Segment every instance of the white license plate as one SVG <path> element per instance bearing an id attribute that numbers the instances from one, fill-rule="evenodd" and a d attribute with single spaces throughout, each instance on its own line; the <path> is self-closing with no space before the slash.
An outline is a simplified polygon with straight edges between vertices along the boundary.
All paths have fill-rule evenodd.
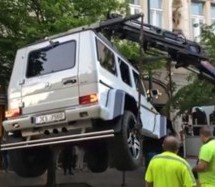
<path id="1" fill-rule="evenodd" d="M 48 115 L 37 116 L 35 119 L 35 123 L 38 124 L 43 124 L 53 122 L 65 120 L 66 116 L 65 118 L 65 113 L 63 112 L 58 112 L 60 113 L 46 114 Z"/>

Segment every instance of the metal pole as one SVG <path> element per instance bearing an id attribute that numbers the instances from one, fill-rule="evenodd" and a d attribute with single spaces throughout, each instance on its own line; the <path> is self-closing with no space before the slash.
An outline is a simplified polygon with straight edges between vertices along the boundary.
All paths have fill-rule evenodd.
<path id="1" fill-rule="evenodd" d="M 167 67 L 168 65 L 167 69 L 168 69 L 169 82 L 169 86 L 170 100 L 172 97 L 172 93 L 173 95 L 172 91 L 173 93 L 172 84 L 172 77 L 171 73 L 172 75 L 171 63 L 171 59 L 168 59 Z M 171 118 L 171 106 L 169 105 L 168 112 L 168 116 L 170 120 Z"/>
<path id="2" fill-rule="evenodd" d="M 150 66 L 148 70 L 149 80 L 149 89 L 150 101 L 152 98 L 152 93 L 151 95 L 152 87 L 152 71 Z"/>
<path id="3" fill-rule="evenodd" d="M 144 37 L 143 39 L 144 31 L 143 25 L 144 21 L 144 15 L 142 15 L 141 18 L 141 27 L 139 40 L 140 56 L 140 60 L 139 64 L 141 68 L 141 64 L 143 63 L 144 50 L 143 49 L 143 41 Z M 138 127 L 140 124 L 140 116 L 141 100 L 141 95 L 142 91 L 141 88 L 143 88 L 139 85 L 141 85 L 141 82 L 139 79 L 138 84 L 138 91 L 139 89 L 138 94 Z M 140 67 L 140 79 L 142 78 L 142 70 Z"/>
<path id="4" fill-rule="evenodd" d="M 126 187 L 125 179 L 126 175 L 125 177 L 125 171 L 123 171 L 122 174 L 122 183 L 121 187 Z"/>
<path id="5" fill-rule="evenodd" d="M 168 66 L 169 80 L 169 85 L 170 95 L 170 99 L 172 96 L 173 89 L 172 86 L 172 74 L 171 76 L 172 72 L 171 65 L 171 61 L 169 58 L 168 62 Z"/>
<path id="6" fill-rule="evenodd" d="M 149 68 L 148 72 L 149 78 L 149 87 L 150 101 L 152 98 L 150 97 L 152 97 L 151 93 L 152 87 L 152 71 L 150 67 Z M 148 20 L 148 24 L 150 24 L 150 0 L 147 0 L 147 12 Z"/>
<path id="7" fill-rule="evenodd" d="M 150 0 L 148 0 L 147 3 L 147 12 L 148 20 L 148 24 L 150 24 Z"/>
<path id="8" fill-rule="evenodd" d="M 47 180 L 46 187 L 56 187 L 56 167 L 57 155 L 57 151 L 53 148 L 52 147 L 51 152 L 48 168 L 47 175 Z"/>

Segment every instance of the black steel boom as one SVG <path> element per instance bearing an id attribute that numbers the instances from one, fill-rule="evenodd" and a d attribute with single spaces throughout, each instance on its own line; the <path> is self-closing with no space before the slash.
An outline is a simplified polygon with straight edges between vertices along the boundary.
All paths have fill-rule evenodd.
<path id="1" fill-rule="evenodd" d="M 111 36 L 116 35 L 121 38 L 130 40 L 135 42 L 142 43 L 145 51 L 151 48 L 154 48 L 166 52 L 173 61 L 176 61 L 176 68 L 183 67 L 193 71 L 214 82 L 215 84 L 215 67 L 209 63 L 209 60 L 207 56 L 204 52 L 201 46 L 197 43 L 186 39 L 183 35 L 169 31 L 153 26 L 149 24 L 143 24 L 137 19 L 141 18 L 142 14 L 137 14 L 139 15 L 134 15 L 123 18 L 122 16 L 115 15 L 109 18 L 109 20 L 102 22 L 96 27 L 94 28 L 97 32 L 102 31 L 106 33 Z M 143 28 L 143 41 L 140 42 L 140 37 L 142 26 Z"/>

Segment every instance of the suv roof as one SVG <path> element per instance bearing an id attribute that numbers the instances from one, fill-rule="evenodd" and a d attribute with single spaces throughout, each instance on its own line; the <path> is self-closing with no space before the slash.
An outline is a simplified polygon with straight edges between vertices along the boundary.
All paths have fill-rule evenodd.
<path id="1" fill-rule="evenodd" d="M 41 43 L 42 42 L 48 41 L 61 37 L 66 36 L 72 34 L 73 34 L 84 31 L 90 30 L 95 31 L 95 28 L 99 26 L 99 23 L 95 23 L 90 25 L 81 26 L 77 28 L 74 28 L 64 32 L 61 32 L 61 33 L 49 36 L 48 36 L 43 39 L 38 40 L 25 46 L 26 47 Z"/>
<path id="2" fill-rule="evenodd" d="M 51 41 L 51 40 L 66 36 L 73 34 L 74 34 L 85 31 L 89 31 L 91 30 L 93 32 L 107 45 L 120 55 L 120 57 L 127 63 L 125 64 L 129 64 L 135 72 L 139 74 L 139 73 L 138 69 L 131 64 L 127 58 L 123 55 L 122 54 L 116 47 L 116 46 L 111 43 L 101 32 L 97 32 L 90 26 L 95 26 L 97 24 L 92 24 L 94 25 L 89 26 L 85 26 L 73 29 L 70 30 L 65 32 L 48 37 L 47 37 L 44 39 L 39 40 L 24 47 L 22 48 L 28 47 L 39 44 L 43 42 Z"/>

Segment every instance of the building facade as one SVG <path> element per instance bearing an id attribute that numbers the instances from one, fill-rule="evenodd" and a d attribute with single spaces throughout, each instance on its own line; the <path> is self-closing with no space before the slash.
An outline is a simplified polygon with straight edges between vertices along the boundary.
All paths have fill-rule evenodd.
<path id="1" fill-rule="evenodd" d="M 143 12 L 144 16 L 144 22 L 152 24 L 152 25 L 160 27 L 164 29 L 180 33 L 184 35 L 188 39 L 193 40 L 198 42 L 200 40 L 201 28 L 201 24 L 205 24 L 210 25 L 215 23 L 215 0 L 130 0 L 130 6 L 131 14 Z M 153 77 L 160 80 L 168 85 L 169 81 L 169 75 L 171 72 L 171 77 L 176 86 L 176 91 L 189 83 L 187 80 L 187 76 L 189 75 L 189 71 L 183 68 L 175 69 L 173 64 L 170 73 L 167 67 L 159 70 L 153 73 Z"/>
<path id="2" fill-rule="evenodd" d="M 144 13 L 144 21 L 151 24 L 168 30 L 172 30 L 176 31 L 181 32 L 188 38 L 194 40 L 198 40 L 201 30 L 201 24 L 206 24 L 210 25 L 215 22 L 215 0 L 130 0 L 130 8 L 132 14 L 142 12 Z"/>
<path id="3" fill-rule="evenodd" d="M 130 8 L 131 14 L 143 12 L 144 14 L 144 22 L 152 24 L 152 25 L 160 27 L 164 29 L 180 33 L 184 35 L 188 39 L 193 40 L 198 42 L 200 38 L 201 30 L 201 24 L 205 24 L 210 25 L 215 23 L 215 0 L 130 0 Z M 177 89 L 181 88 L 188 83 L 186 79 L 189 73 L 186 69 L 180 68 L 178 69 L 172 68 L 172 80 L 176 83 Z M 168 73 L 166 69 L 161 70 L 163 71 L 158 71 L 154 76 L 167 83 L 167 77 L 166 79 Z"/>

